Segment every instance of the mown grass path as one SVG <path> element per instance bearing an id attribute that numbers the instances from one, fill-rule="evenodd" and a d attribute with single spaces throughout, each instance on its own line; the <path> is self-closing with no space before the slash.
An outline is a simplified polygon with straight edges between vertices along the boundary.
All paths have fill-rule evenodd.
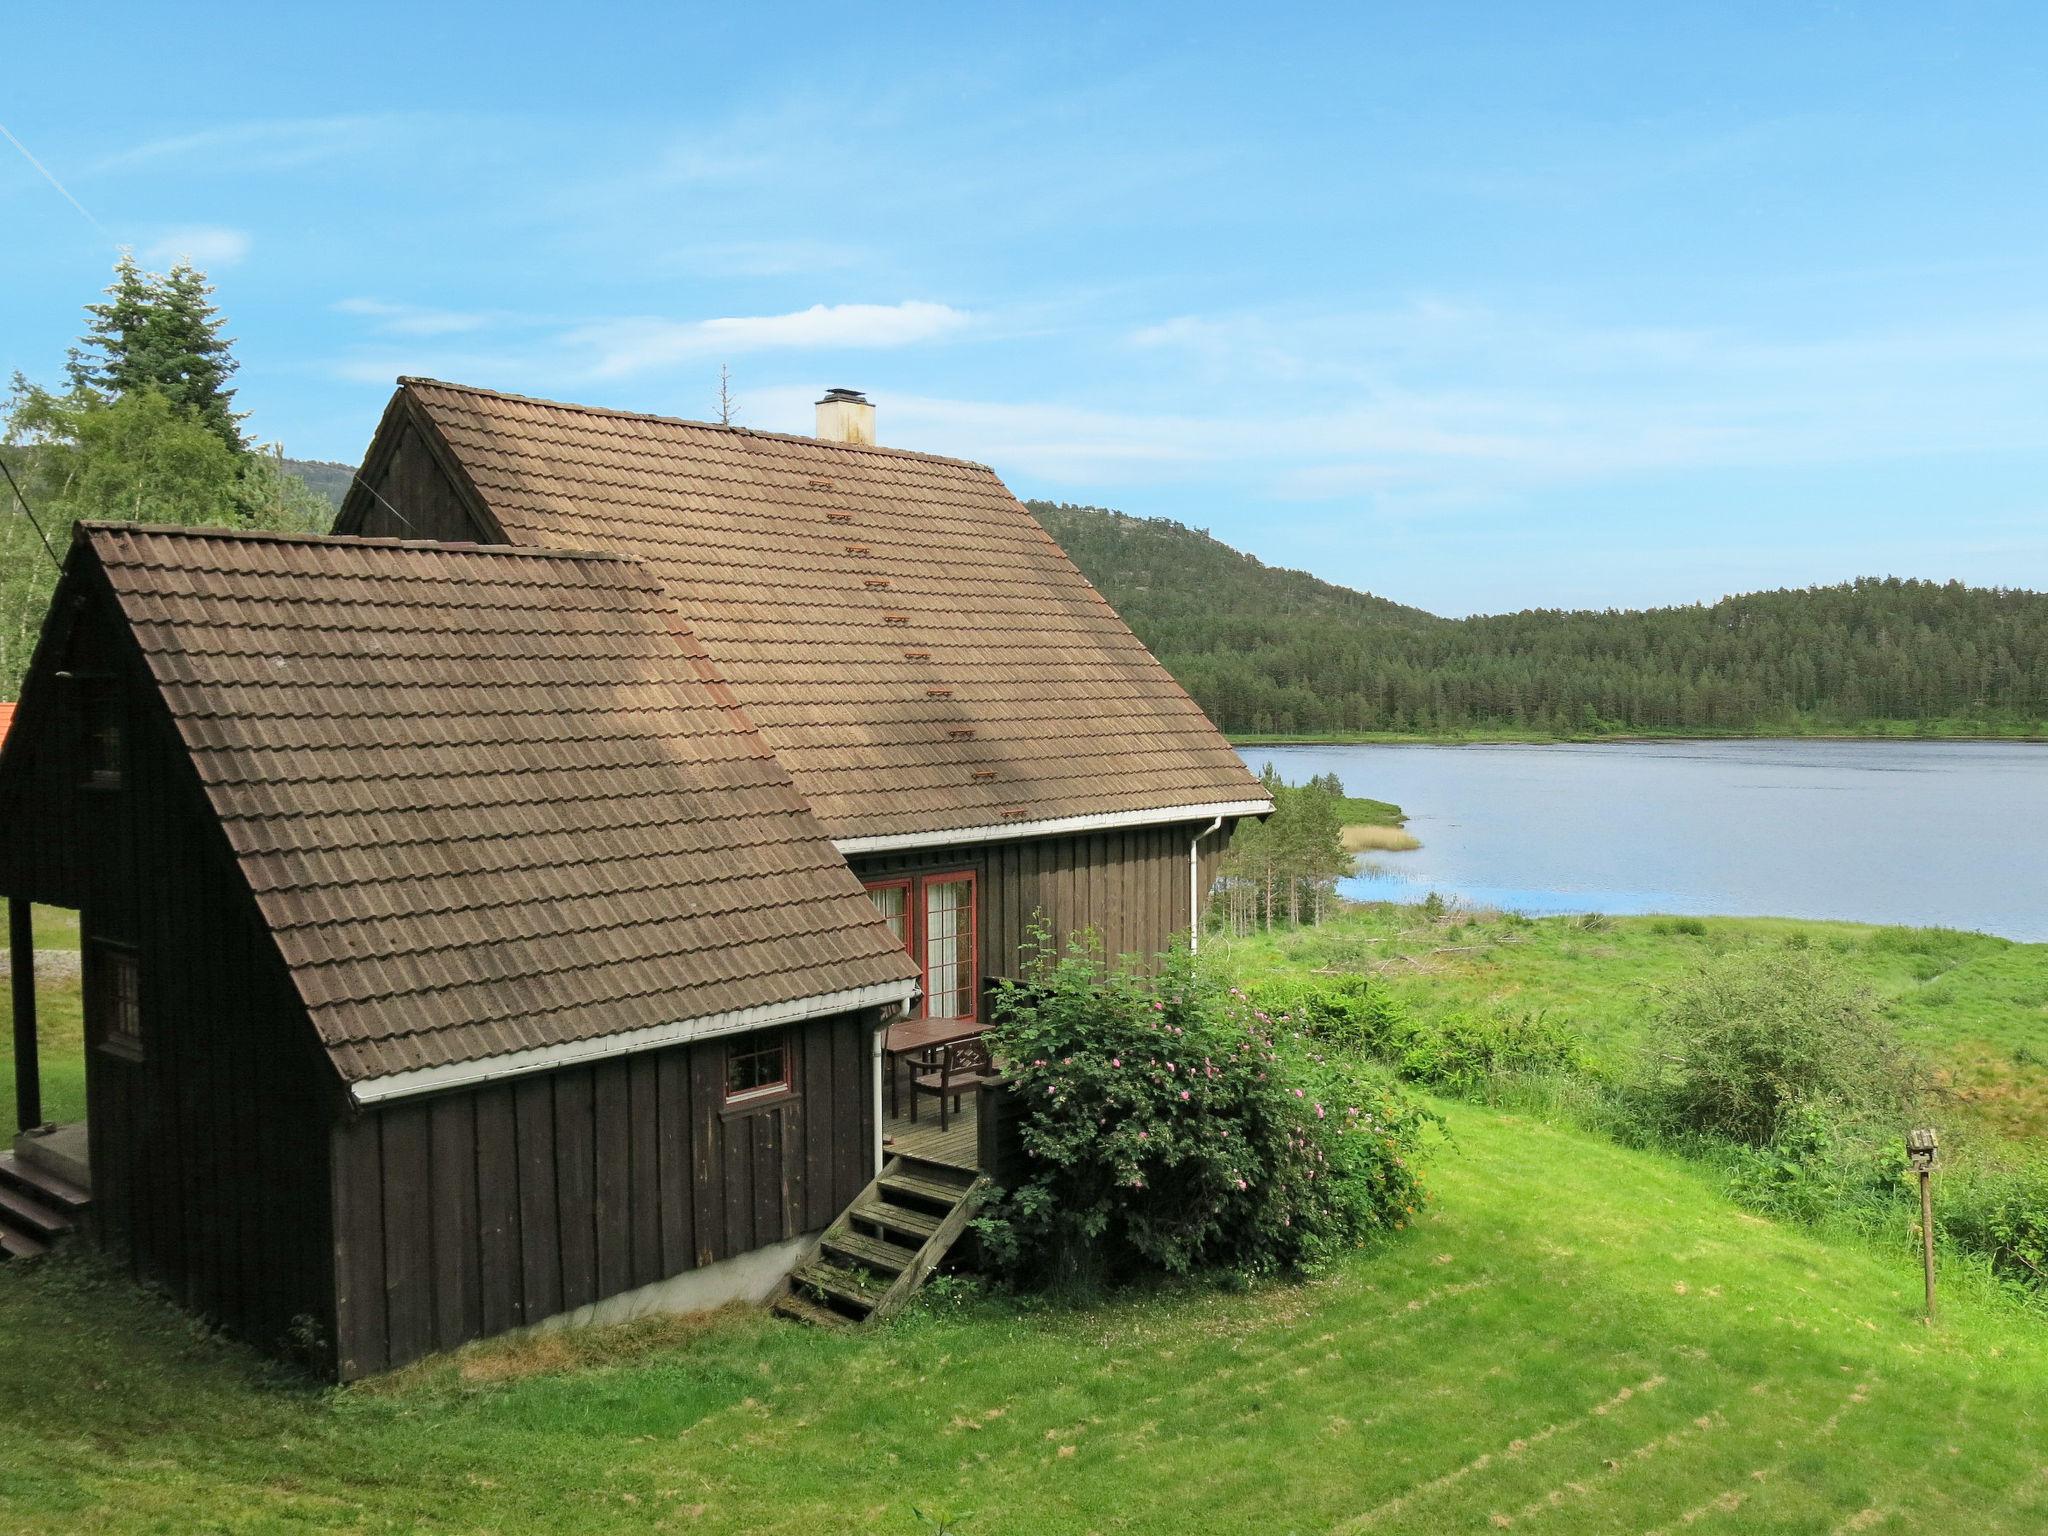
<path id="1" fill-rule="evenodd" d="M 1918 1323 L 1914 1255 L 1836 1246 L 1736 1211 L 1697 1169 L 1489 1111 L 1449 1106 L 1458 1145 L 1438 1161 L 1439 1205 L 1410 1233 L 1321 1280 L 1238 1295 L 1170 1295 L 1026 1315 L 992 1302 L 924 1316 L 877 1334 L 824 1336 L 742 1315 L 486 1346 L 370 1389 L 327 1394 L 267 1381 L 242 1353 L 197 1337 L 171 1313 L 80 1273 L 0 1274 L 0 1530 L 917 1531 L 908 1509 L 976 1512 L 965 1532 L 1808 1532 L 1964 1529 L 1976 1536 L 2048 1530 L 2048 1324 L 1992 1300 L 1956 1293 L 1938 1330 Z"/>

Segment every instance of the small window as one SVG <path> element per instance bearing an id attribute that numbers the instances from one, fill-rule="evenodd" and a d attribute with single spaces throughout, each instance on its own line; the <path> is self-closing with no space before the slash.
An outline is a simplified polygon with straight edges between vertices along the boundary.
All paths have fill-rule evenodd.
<path id="1" fill-rule="evenodd" d="M 82 759 L 84 767 L 83 782 L 96 788 L 118 788 L 122 781 L 123 737 L 118 698 L 112 686 L 103 680 L 85 683 L 81 699 L 83 723 Z"/>
<path id="2" fill-rule="evenodd" d="M 728 1103 L 751 1100 L 786 1091 L 789 1086 L 789 1067 L 786 1035 L 777 1033 L 767 1036 L 744 1036 L 730 1043 L 727 1048 L 725 1098 Z"/>
<path id="3" fill-rule="evenodd" d="M 140 1059 L 143 1054 L 138 956 L 131 947 L 95 940 L 91 946 L 85 1002 L 89 1037 L 108 1053 Z"/>

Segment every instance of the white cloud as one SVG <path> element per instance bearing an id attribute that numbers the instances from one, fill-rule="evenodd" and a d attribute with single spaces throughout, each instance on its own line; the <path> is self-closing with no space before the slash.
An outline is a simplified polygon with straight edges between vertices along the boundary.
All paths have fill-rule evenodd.
<path id="1" fill-rule="evenodd" d="M 253 242 L 246 231 L 220 226 L 186 226 L 167 230 L 142 249 L 141 258 L 147 265 L 166 266 L 185 261 L 204 270 L 235 265 L 247 256 Z"/>
<path id="2" fill-rule="evenodd" d="M 971 316 L 944 303 L 909 301 L 893 305 L 852 304 L 822 305 L 779 315 L 720 318 L 683 322 L 650 318 L 608 321 L 577 328 L 562 338 L 571 349 L 588 353 L 585 371 L 593 377 L 608 378 L 646 372 L 678 361 L 714 355 L 733 356 L 766 349 L 878 349 L 902 347 L 942 339 L 968 326 Z"/>
<path id="3" fill-rule="evenodd" d="M 247 121 L 224 124 L 145 141 L 101 158 L 89 168 L 88 174 L 116 173 L 193 161 L 211 172 L 223 174 L 294 169 L 325 160 L 368 153 L 398 130 L 425 122 L 424 114 L 388 113 Z"/>
<path id="4" fill-rule="evenodd" d="M 336 311 L 369 319 L 381 333 L 410 336 L 435 336 L 473 332 L 492 324 L 493 316 L 483 313 L 455 311 L 379 300 L 365 296 L 339 300 L 333 307 Z"/>
<path id="5" fill-rule="evenodd" d="M 799 275 L 842 270 L 871 262 L 872 254 L 864 248 L 806 238 L 714 242 L 685 247 L 674 254 L 673 265 L 708 275 L 753 278 Z"/>

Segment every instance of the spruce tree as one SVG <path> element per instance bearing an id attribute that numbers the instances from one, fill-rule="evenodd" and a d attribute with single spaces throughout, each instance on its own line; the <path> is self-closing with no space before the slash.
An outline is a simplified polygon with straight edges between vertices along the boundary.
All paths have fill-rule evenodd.
<path id="1" fill-rule="evenodd" d="M 206 275 L 182 262 L 167 274 L 147 273 L 124 250 L 103 303 L 87 305 L 88 327 L 80 347 L 72 349 L 68 370 L 73 386 L 118 396 L 151 389 L 203 424 L 237 454 L 246 449 L 228 381 L 238 368 Z"/>

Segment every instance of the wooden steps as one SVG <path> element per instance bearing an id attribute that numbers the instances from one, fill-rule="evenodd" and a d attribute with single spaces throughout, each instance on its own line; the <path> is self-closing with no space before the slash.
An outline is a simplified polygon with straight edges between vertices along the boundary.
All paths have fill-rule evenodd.
<path id="1" fill-rule="evenodd" d="M 75 1228 L 90 1200 L 87 1192 L 68 1181 L 24 1161 L 12 1152 L 0 1153 L 0 1258 L 37 1258 Z"/>
<path id="2" fill-rule="evenodd" d="M 964 1232 L 992 1188 L 987 1177 L 971 1170 L 899 1153 L 889 1156 L 881 1172 L 823 1235 L 816 1256 L 793 1271 L 786 1292 L 773 1305 L 778 1314 L 816 1326 L 845 1326 L 884 1320 L 901 1308 Z"/>

